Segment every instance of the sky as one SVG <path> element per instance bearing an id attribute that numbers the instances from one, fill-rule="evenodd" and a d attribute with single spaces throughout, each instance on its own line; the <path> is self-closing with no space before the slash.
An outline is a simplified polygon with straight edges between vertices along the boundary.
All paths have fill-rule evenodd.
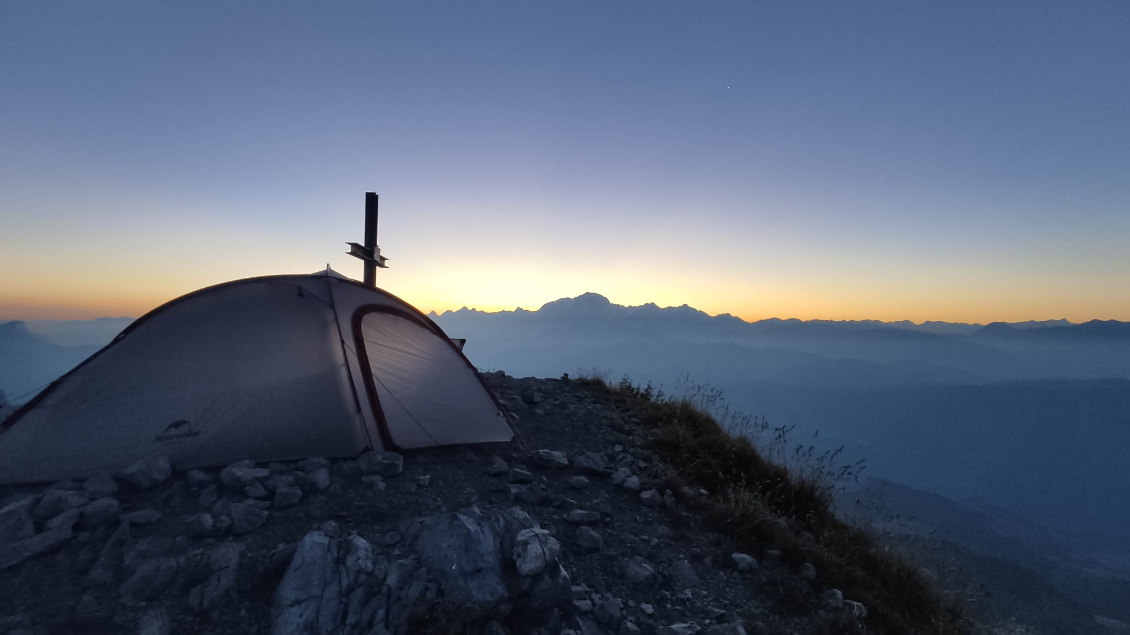
<path id="1" fill-rule="evenodd" d="M 362 241 L 364 191 L 381 194 L 380 244 L 392 267 L 378 274 L 378 284 L 423 310 L 535 308 L 548 301 L 592 290 L 622 304 L 685 305 L 753 320 L 770 317 L 982 322 L 1039 319 L 1130 319 L 1130 4 L 1120 0 L 1071 2 L 495 1 L 455 2 L 51 2 L 8 0 L 0 4 L 0 320 L 136 316 L 196 288 L 243 277 L 333 269 L 360 278 L 360 262 L 344 254 L 346 241 Z"/>

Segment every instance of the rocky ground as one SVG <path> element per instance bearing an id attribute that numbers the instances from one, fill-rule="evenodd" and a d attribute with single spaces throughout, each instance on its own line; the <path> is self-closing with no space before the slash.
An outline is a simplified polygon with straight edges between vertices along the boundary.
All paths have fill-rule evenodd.
<path id="1" fill-rule="evenodd" d="M 577 382 L 512 378 L 495 372 L 486 377 L 516 421 L 521 437 L 510 444 L 414 451 L 401 455 L 372 452 L 351 460 L 317 459 L 174 473 L 160 456 L 119 474 L 39 486 L 7 487 L 0 491 L 0 633 L 411 633 L 788 633 L 816 633 L 858 624 L 865 608 L 820 585 L 820 573 L 808 564 L 795 569 L 782 564 L 777 553 L 738 554 L 726 539 L 706 529 L 694 511 L 695 491 L 672 492 L 661 479 L 666 471 L 647 450 L 648 438 L 627 413 Z"/>

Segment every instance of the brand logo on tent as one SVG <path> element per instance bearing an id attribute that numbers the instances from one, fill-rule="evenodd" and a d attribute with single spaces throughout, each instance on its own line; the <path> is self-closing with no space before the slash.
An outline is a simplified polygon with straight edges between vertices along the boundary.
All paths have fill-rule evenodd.
<path id="1" fill-rule="evenodd" d="M 200 432 L 195 430 L 190 422 L 186 420 L 178 420 L 166 426 L 163 433 L 156 436 L 154 442 L 160 442 L 168 444 L 174 444 L 189 438 L 199 436 Z"/>

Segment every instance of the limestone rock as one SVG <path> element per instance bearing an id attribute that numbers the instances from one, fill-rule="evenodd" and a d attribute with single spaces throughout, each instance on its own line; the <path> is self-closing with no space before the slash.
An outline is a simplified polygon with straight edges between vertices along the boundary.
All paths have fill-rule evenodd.
<path id="1" fill-rule="evenodd" d="M 108 584 L 113 580 L 117 569 L 122 562 L 126 547 L 132 540 L 128 525 L 123 523 L 115 530 L 101 550 L 97 560 L 87 575 L 87 582 L 94 584 Z"/>
<path id="2" fill-rule="evenodd" d="M 489 476 L 499 476 L 507 474 L 509 470 L 509 466 L 507 462 L 497 455 L 493 455 L 485 470 L 485 474 Z"/>
<path id="3" fill-rule="evenodd" d="M 43 496 L 32 512 L 32 517 L 37 523 L 41 523 L 69 509 L 81 507 L 89 502 L 89 495 L 84 491 L 75 491 L 64 489 L 49 489 Z"/>
<path id="4" fill-rule="evenodd" d="M 236 580 L 242 547 L 239 543 L 231 542 L 219 544 L 209 555 L 208 561 L 209 575 L 207 580 L 191 591 L 189 602 L 197 611 L 210 611 L 226 601 L 236 601 Z"/>
<path id="5" fill-rule="evenodd" d="M 601 519 L 601 514 L 595 511 L 581 510 L 572 510 L 565 518 L 566 522 L 577 525 L 586 525 L 599 523 Z"/>
<path id="6" fill-rule="evenodd" d="M 812 582 L 816 580 L 817 574 L 815 567 L 810 563 L 805 562 L 800 569 L 800 577 L 808 581 Z"/>
<path id="7" fill-rule="evenodd" d="M 256 529 L 266 522 L 270 512 L 247 505 L 234 502 L 231 506 L 232 534 L 239 535 L 248 533 Z"/>
<path id="8" fill-rule="evenodd" d="M 574 539 L 576 544 L 583 552 L 590 553 L 594 553 L 602 551 L 603 547 L 603 538 L 598 532 L 591 528 L 586 526 L 579 526 L 574 534 Z"/>
<path id="9" fill-rule="evenodd" d="M 632 475 L 625 479 L 622 484 L 622 487 L 630 491 L 639 491 L 641 486 L 640 480 L 638 476 Z"/>
<path id="10" fill-rule="evenodd" d="M 696 588 L 702 583 L 693 567 L 687 560 L 683 559 L 678 561 L 669 567 L 667 573 L 676 589 L 681 589 Z"/>
<path id="11" fill-rule="evenodd" d="M 315 471 L 326 469 L 326 470 L 330 469 L 331 463 L 328 459 L 321 457 L 312 457 L 299 461 L 297 464 L 297 468 L 309 474 Z"/>
<path id="12" fill-rule="evenodd" d="M 566 481 L 569 487 L 573 489 L 580 490 L 587 488 L 589 484 L 589 480 L 584 476 L 578 476 L 580 475 L 571 477 Z"/>
<path id="13" fill-rule="evenodd" d="M 121 508 L 117 499 L 110 497 L 104 497 L 96 500 L 82 507 L 81 512 L 82 516 L 81 521 L 82 526 L 88 529 L 102 525 L 117 524 L 121 518 Z"/>
<path id="14" fill-rule="evenodd" d="M 167 557 L 160 557 L 146 560 L 140 563 L 135 572 L 122 585 L 119 591 L 124 603 L 133 603 L 150 600 L 160 596 L 171 584 L 178 570 L 178 565 L 175 559 Z"/>
<path id="15" fill-rule="evenodd" d="M 72 530 L 68 527 L 60 527 L 60 528 L 47 531 L 11 543 L 0 547 L 0 570 L 6 569 L 30 558 L 56 548 L 74 537 Z"/>
<path id="16" fill-rule="evenodd" d="M 316 491 L 324 491 L 331 485 L 331 474 L 329 468 L 319 468 L 307 472 L 306 482 L 310 488 Z"/>
<path id="17" fill-rule="evenodd" d="M 255 482 L 243 489 L 243 494 L 249 498 L 262 500 L 270 497 L 269 493 L 263 483 Z"/>
<path id="18" fill-rule="evenodd" d="M 147 490 L 162 484 L 172 476 L 172 466 L 168 457 L 162 454 L 142 459 L 125 469 L 120 476 L 138 490 Z"/>
<path id="19" fill-rule="evenodd" d="M 607 598 L 602 601 L 595 604 L 593 615 L 598 623 L 616 631 L 622 619 L 621 613 L 623 606 L 623 601 L 615 598 Z"/>
<path id="20" fill-rule="evenodd" d="M 622 566 L 622 573 L 629 583 L 638 586 L 648 585 L 655 581 L 656 573 L 652 565 L 646 560 L 638 556 L 631 556 L 625 560 Z"/>
<path id="21" fill-rule="evenodd" d="M 661 505 L 663 501 L 659 493 L 654 488 L 640 493 L 639 497 L 642 503 L 647 506 L 653 507 Z"/>
<path id="22" fill-rule="evenodd" d="M 360 456 L 357 461 L 362 473 L 367 474 L 376 474 L 388 478 L 397 476 L 403 472 L 403 458 L 400 454 L 393 452 L 381 452 L 374 450 L 366 453 Z"/>
<path id="23" fill-rule="evenodd" d="M 104 497 L 111 496 L 118 492 L 118 487 L 112 476 L 107 473 L 99 473 L 90 477 L 83 482 L 83 488 L 88 494 L 93 501 Z"/>
<path id="24" fill-rule="evenodd" d="M 531 576 L 542 572 L 550 562 L 557 558 L 561 550 L 560 543 L 550 535 L 548 530 L 536 528 L 522 530 L 517 535 L 513 552 L 513 557 L 520 575 Z"/>
<path id="25" fill-rule="evenodd" d="M 190 516 L 185 519 L 185 534 L 190 537 L 194 538 L 211 537 L 223 534 L 216 525 L 215 518 L 212 514 L 206 513 L 199 513 Z"/>
<path id="26" fill-rule="evenodd" d="M 191 489 L 201 489 L 210 485 L 213 483 L 213 477 L 203 470 L 197 469 L 190 469 L 185 474 L 187 483 Z"/>
<path id="27" fill-rule="evenodd" d="M 208 484 L 202 489 L 197 503 L 202 507 L 209 508 L 218 500 L 218 490 L 215 484 Z"/>
<path id="28" fill-rule="evenodd" d="M 244 460 L 226 466 L 220 473 L 220 481 L 227 489 L 239 492 L 255 483 L 261 483 L 271 476 L 270 470 L 263 468 L 257 468 L 254 461 Z"/>
<path id="29" fill-rule="evenodd" d="M 701 628 L 694 624 L 690 623 L 677 623 L 661 627 L 656 631 L 656 635 L 695 635 L 701 631 Z"/>
<path id="30" fill-rule="evenodd" d="M 747 554 L 735 552 L 731 555 L 731 559 L 739 571 L 745 572 L 756 571 L 758 567 L 757 562 L 753 557 Z"/>
<path id="31" fill-rule="evenodd" d="M 842 592 L 837 589 L 829 589 L 820 594 L 820 600 L 821 604 L 829 608 L 838 609 L 842 607 L 844 601 Z"/>
<path id="32" fill-rule="evenodd" d="M 583 474 L 595 475 L 599 475 L 604 473 L 607 467 L 607 462 L 603 455 L 595 452 L 588 451 L 575 456 L 573 460 L 573 464 L 576 469 Z"/>
<path id="33" fill-rule="evenodd" d="M 842 606 L 849 614 L 858 619 L 864 619 L 867 615 L 867 609 L 862 603 L 850 600 L 842 600 Z"/>
<path id="34" fill-rule="evenodd" d="M 420 531 L 414 545 L 422 563 L 440 584 L 446 596 L 458 606 L 463 607 L 464 619 L 478 619 L 487 614 L 496 604 L 507 596 L 506 586 L 502 578 L 500 540 L 493 526 L 473 508 L 462 512 L 431 515 L 421 520 Z"/>
<path id="35" fill-rule="evenodd" d="M 569 461 L 567 457 L 563 452 L 544 449 L 535 452 L 535 461 L 541 466 L 553 469 L 563 468 L 569 466 Z"/>
<path id="36" fill-rule="evenodd" d="M 150 525 L 157 522 L 163 516 L 160 512 L 154 509 L 143 509 L 121 515 L 122 521 L 126 522 L 133 526 Z"/>
<path id="37" fill-rule="evenodd" d="M 301 489 L 294 485 L 280 487 L 276 490 L 273 502 L 274 507 L 281 508 L 291 507 L 301 501 L 303 496 Z"/>
<path id="38" fill-rule="evenodd" d="M 73 529 L 82 516 L 81 508 L 73 508 L 59 514 L 53 518 L 49 519 L 44 525 L 44 530 L 48 531 L 63 528 Z"/>

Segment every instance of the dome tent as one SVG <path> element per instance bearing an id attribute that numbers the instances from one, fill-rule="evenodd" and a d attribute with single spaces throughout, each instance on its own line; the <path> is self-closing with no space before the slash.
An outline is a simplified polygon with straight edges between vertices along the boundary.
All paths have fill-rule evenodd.
<path id="1" fill-rule="evenodd" d="M 510 441 L 513 433 L 497 401 L 460 349 L 424 314 L 390 294 L 327 271 L 310 275 L 282 275 L 238 280 L 202 289 L 171 301 L 135 321 L 112 342 L 47 388 L 0 425 L 0 483 L 47 481 L 118 470 L 146 457 L 166 453 L 176 469 L 224 465 L 243 459 L 262 461 L 355 456 L 369 448 L 392 450 L 455 444 Z"/>

